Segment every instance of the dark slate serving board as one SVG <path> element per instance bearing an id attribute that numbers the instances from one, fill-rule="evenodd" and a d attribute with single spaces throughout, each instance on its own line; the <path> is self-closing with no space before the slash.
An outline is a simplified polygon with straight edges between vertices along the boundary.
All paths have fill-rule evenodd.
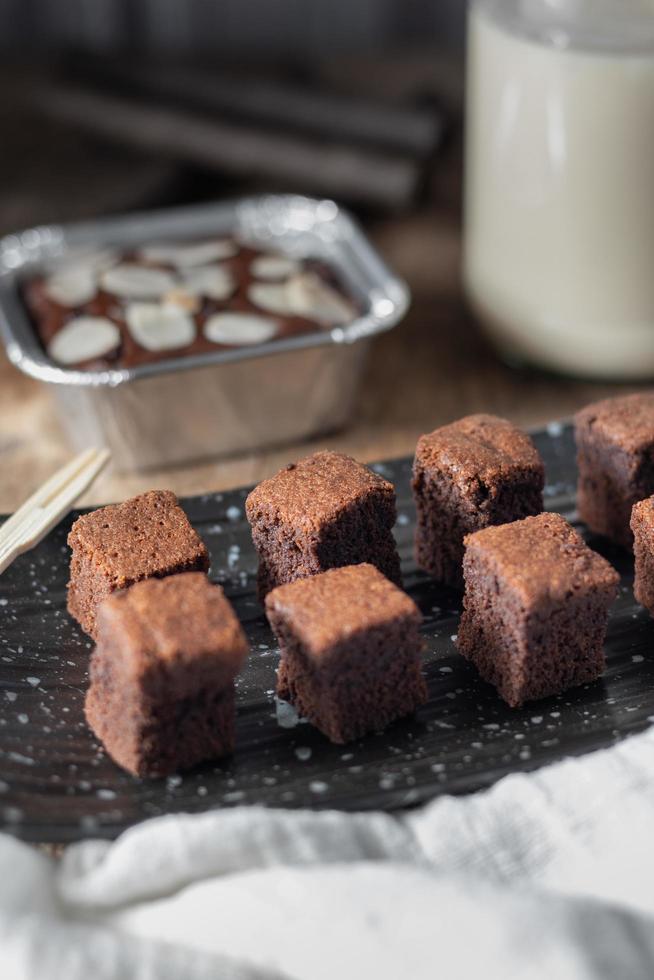
<path id="1" fill-rule="evenodd" d="M 90 836 L 113 837 L 132 824 L 147 817 L 177 811 L 199 812 L 215 807 L 259 803 L 269 806 L 390 810 L 416 804 L 441 794 L 470 792 L 489 785 L 509 772 L 533 769 L 563 757 L 605 747 L 654 721 L 654 622 L 633 602 L 631 564 L 628 557 L 594 539 L 590 543 L 612 560 L 622 573 L 622 586 L 610 622 L 607 643 L 608 667 L 603 680 L 517 711 L 509 709 L 457 653 L 454 644 L 461 596 L 438 586 L 416 570 L 412 556 L 414 513 L 409 490 L 410 460 L 398 460 L 375 467 L 397 485 L 399 518 L 396 530 L 406 587 L 423 610 L 428 651 L 424 665 L 431 697 L 416 717 L 346 747 L 336 747 L 273 698 L 278 653 L 254 594 L 255 559 L 243 510 L 246 489 L 185 500 L 184 507 L 211 549 L 213 578 L 223 583 L 249 635 L 253 652 L 238 686 L 237 752 L 230 761 L 205 765 L 167 780 L 141 781 L 125 774 L 104 754 L 84 723 L 83 710 L 90 642 L 64 612 L 68 557 L 65 541 L 72 515 L 36 549 L 18 560 L 0 579 L 0 826 L 30 841 L 67 842 Z M 547 506 L 574 520 L 574 452 L 570 429 L 554 423 L 535 437 L 548 469 Z"/>

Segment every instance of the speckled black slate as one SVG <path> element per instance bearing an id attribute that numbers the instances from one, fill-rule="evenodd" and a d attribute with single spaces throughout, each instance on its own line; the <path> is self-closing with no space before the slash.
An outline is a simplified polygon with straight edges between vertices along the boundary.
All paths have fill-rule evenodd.
<path id="1" fill-rule="evenodd" d="M 425 668 L 431 698 L 415 719 L 398 723 L 385 732 L 345 747 L 335 747 L 306 723 L 294 724 L 294 715 L 277 708 L 273 696 L 277 651 L 254 595 L 256 562 L 243 512 L 246 490 L 185 500 L 186 511 L 212 550 L 212 577 L 224 584 L 249 635 L 253 653 L 238 687 L 237 752 L 229 763 L 208 765 L 164 781 L 144 782 L 124 774 L 105 756 L 85 725 L 82 711 L 90 643 L 64 611 L 69 556 L 64 542 L 72 516 L 32 553 L 21 557 L 0 579 L 0 822 L 4 828 L 31 841 L 70 841 L 89 836 L 112 837 L 142 818 L 174 811 L 197 811 L 240 803 L 356 809 L 404 807 L 447 793 L 470 792 L 490 784 L 509 772 L 535 768 L 551 761 L 609 745 L 654 721 L 654 622 L 633 602 L 630 559 L 596 540 L 589 542 L 617 565 L 623 577 L 619 597 L 611 617 L 607 646 L 608 666 L 604 680 L 518 711 L 509 709 L 456 652 L 454 644 L 461 598 L 455 593 L 438 587 L 416 570 L 412 557 L 413 511 L 409 492 L 410 460 L 401 460 L 376 467 L 397 485 L 399 510 L 397 532 L 406 586 L 423 610 L 428 649 Z M 547 507 L 574 518 L 574 454 L 570 430 L 554 424 L 535 438 L 548 467 Z"/>

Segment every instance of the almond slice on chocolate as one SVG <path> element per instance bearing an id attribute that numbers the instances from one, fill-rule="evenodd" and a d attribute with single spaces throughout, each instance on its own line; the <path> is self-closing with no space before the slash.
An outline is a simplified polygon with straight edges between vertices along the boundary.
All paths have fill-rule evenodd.
<path id="1" fill-rule="evenodd" d="M 307 272 L 292 277 L 281 283 L 256 282 L 251 284 L 248 290 L 249 297 L 253 304 L 269 312 L 279 315 L 301 316 L 325 325 L 334 326 L 350 322 L 356 316 L 356 311 L 352 303 L 327 284 L 315 273 Z"/>
<path id="2" fill-rule="evenodd" d="M 330 326 L 343 325 L 352 321 L 356 315 L 356 310 L 352 302 L 347 299 L 329 285 L 317 273 L 309 272 L 289 279 L 287 289 L 290 304 L 297 314 Z"/>
<path id="3" fill-rule="evenodd" d="M 236 281 L 231 271 L 227 267 L 219 265 L 201 266 L 185 270 L 181 274 L 184 289 L 189 293 L 198 296 L 204 296 L 217 301 L 228 299 L 236 290 Z"/>
<path id="4" fill-rule="evenodd" d="M 54 336 L 48 346 L 48 354 L 56 362 L 63 365 L 71 365 L 102 357 L 119 347 L 121 336 L 118 326 L 106 317 L 94 316 L 79 316 L 67 322 Z"/>
<path id="5" fill-rule="evenodd" d="M 68 247 L 63 255 L 58 256 L 45 260 L 43 267 L 45 271 L 51 274 L 57 274 L 65 271 L 66 273 L 76 270 L 83 269 L 88 272 L 100 273 L 111 266 L 117 263 L 118 254 L 115 248 L 91 248 L 82 246 L 78 247 Z"/>
<path id="6" fill-rule="evenodd" d="M 264 343 L 272 339 L 278 332 L 278 324 L 272 318 L 250 313 L 233 311 L 215 314 L 208 318 L 204 326 L 204 336 L 213 343 L 235 346 L 254 345 Z"/>
<path id="7" fill-rule="evenodd" d="M 123 263 L 107 270 L 101 275 L 100 284 L 105 291 L 122 298 L 138 300 L 157 299 L 177 286 L 174 276 L 163 270 L 149 268 L 133 264 Z"/>
<path id="8" fill-rule="evenodd" d="M 201 266 L 214 261 L 219 261 L 236 255 L 240 249 L 232 239 L 219 239 L 204 242 L 175 244 L 171 243 L 154 244 L 142 248 L 139 252 L 139 256 L 145 261 L 156 263 L 169 264 L 181 269 L 196 266 Z"/>
<path id="9" fill-rule="evenodd" d="M 288 256 L 276 255 L 260 255 L 253 260 L 250 267 L 251 274 L 258 279 L 269 280 L 281 280 L 286 278 L 299 272 L 301 268 L 301 263 L 297 260 Z"/>
<path id="10" fill-rule="evenodd" d="M 196 336 L 196 328 L 193 318 L 177 304 L 132 302 L 127 305 L 125 317 L 130 333 L 135 341 L 146 350 L 155 352 L 182 348 L 192 343 Z"/>
<path id="11" fill-rule="evenodd" d="M 69 308 L 77 307 L 91 301 L 97 293 L 97 277 L 94 271 L 86 266 L 76 267 L 71 266 L 52 273 L 44 282 L 44 291 L 48 298 L 60 305 Z"/>
<path id="12" fill-rule="evenodd" d="M 288 281 L 279 283 L 269 282 L 252 282 L 248 289 L 248 297 L 253 304 L 261 309 L 274 314 L 282 316 L 298 315 L 292 305 L 288 290 Z"/>

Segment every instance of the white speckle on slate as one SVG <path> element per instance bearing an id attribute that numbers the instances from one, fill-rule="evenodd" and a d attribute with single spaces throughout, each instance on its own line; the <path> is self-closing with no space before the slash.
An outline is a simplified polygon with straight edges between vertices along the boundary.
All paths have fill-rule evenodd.
<path id="1" fill-rule="evenodd" d="M 559 421 L 552 421 L 548 423 L 546 427 L 548 435 L 555 438 L 560 436 L 564 430 L 564 424 Z"/>
<path id="2" fill-rule="evenodd" d="M 9 786 L 5 781 L 1 780 L 0 781 L 0 792 L 7 792 L 9 788 Z"/>
<path id="3" fill-rule="evenodd" d="M 180 786 L 182 782 L 182 777 L 178 775 L 174 775 L 167 778 L 166 783 L 166 787 L 169 791 L 174 789 Z"/>
<path id="4" fill-rule="evenodd" d="M 455 643 L 457 640 L 457 634 L 455 634 L 450 637 L 450 638 L 453 643 Z"/>
<path id="5" fill-rule="evenodd" d="M 445 674 L 452 673 L 452 668 L 448 666 L 443 666 L 439 668 L 440 672 Z"/>
<path id="6" fill-rule="evenodd" d="M 41 679 L 39 677 L 29 676 L 26 679 L 27 683 L 34 687 L 36 687 L 41 683 Z"/>
<path id="7" fill-rule="evenodd" d="M 197 788 L 197 795 L 203 797 L 207 795 L 208 791 L 206 786 L 202 785 Z"/>
<path id="8" fill-rule="evenodd" d="M 8 758 L 12 761 L 17 763 L 31 766 L 35 764 L 35 760 L 32 758 L 13 751 L 8 753 Z"/>
<path id="9" fill-rule="evenodd" d="M 10 823 L 16 823 L 21 821 L 23 815 L 22 810 L 16 807 L 10 806 L 3 809 L 3 814 L 6 821 Z"/>
<path id="10" fill-rule="evenodd" d="M 345 762 L 350 760 L 354 757 L 352 753 L 345 753 L 341 755 L 341 760 Z"/>
<path id="11" fill-rule="evenodd" d="M 17 692 L 13 691 L 5 691 L 5 696 L 8 701 L 12 702 L 16 701 L 17 697 Z"/>
<path id="12" fill-rule="evenodd" d="M 243 799 L 244 795 L 243 791 L 235 791 L 224 794 L 223 801 L 228 803 L 231 802 L 237 802 Z"/>
<path id="13" fill-rule="evenodd" d="M 240 521 L 242 514 L 241 510 L 237 505 L 232 505 L 227 508 L 226 515 L 229 521 L 234 522 Z"/>
<path id="14" fill-rule="evenodd" d="M 401 526 L 405 526 L 409 524 L 410 520 L 408 515 L 403 513 L 397 514 L 397 519 L 396 523 Z"/>
<path id="15" fill-rule="evenodd" d="M 317 794 L 321 794 L 327 791 L 328 787 L 327 783 L 322 781 L 314 780 L 309 783 L 309 787 L 310 791 Z"/>
<path id="16" fill-rule="evenodd" d="M 632 662 L 635 663 L 639 663 L 643 662 L 644 658 L 642 655 L 633 655 L 632 658 Z"/>
<path id="17" fill-rule="evenodd" d="M 306 761 L 312 756 L 312 751 L 310 747 L 304 746 L 300 746 L 295 749 L 295 754 L 297 758 L 301 761 Z"/>
<path id="18" fill-rule="evenodd" d="M 98 789 L 96 794 L 99 799 L 106 800 L 114 800 L 116 797 L 116 792 L 110 789 L 102 788 Z"/>
<path id="19" fill-rule="evenodd" d="M 483 728 L 490 731 L 496 731 L 500 729 L 500 728 L 499 724 L 495 723 L 488 723 L 484 725 L 483 724 Z"/>
<path id="20" fill-rule="evenodd" d="M 4 606 L 8 605 L 8 600 L 5 598 L 0 598 L 0 606 Z"/>
<path id="21" fill-rule="evenodd" d="M 536 715 L 538 716 L 532 716 L 531 721 L 534 724 L 538 724 L 542 723 L 543 719 L 543 716 Z"/>
<path id="22" fill-rule="evenodd" d="M 20 724 L 28 724 L 29 720 L 29 719 L 28 715 L 24 713 L 21 713 L 16 716 Z"/>
<path id="23" fill-rule="evenodd" d="M 287 702 L 275 698 L 276 716 L 278 725 L 283 728 L 294 728 L 299 722 L 299 717 L 294 707 Z"/>

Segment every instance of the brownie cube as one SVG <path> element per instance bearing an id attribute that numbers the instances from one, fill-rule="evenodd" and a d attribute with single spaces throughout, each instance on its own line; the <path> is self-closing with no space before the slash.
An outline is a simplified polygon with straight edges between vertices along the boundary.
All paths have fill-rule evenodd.
<path id="1" fill-rule="evenodd" d="M 634 505 L 631 520 L 631 527 L 634 539 L 635 574 L 634 583 L 634 594 L 636 599 L 654 616 L 654 496 L 638 502 Z"/>
<path id="2" fill-rule="evenodd" d="M 589 548 L 576 531 L 558 514 L 545 513 L 519 521 L 482 530 L 466 537 L 464 564 L 465 587 L 464 608 L 456 642 L 461 653 L 475 665 L 484 679 L 495 686 L 503 699 L 514 708 L 526 702 L 553 695 L 601 676 L 605 664 L 603 646 L 609 608 L 615 597 L 619 576 L 609 563 Z"/>
<path id="3" fill-rule="evenodd" d="M 315 576 L 277 587 L 266 597 L 266 610 L 271 626 L 280 645 L 281 657 L 277 689 L 278 696 L 292 703 L 298 712 L 335 743 L 346 743 L 367 733 L 381 730 L 392 721 L 411 713 L 426 700 L 427 692 L 421 669 L 422 640 L 420 634 L 421 616 L 414 602 L 370 564 L 365 563 L 331 570 Z"/>
<path id="4" fill-rule="evenodd" d="M 417 510 L 415 552 L 418 565 L 440 582 L 459 588 L 463 585 L 462 566 L 465 535 L 488 526 L 507 523 L 540 513 L 543 507 L 544 466 L 539 454 L 529 436 L 507 421 L 491 415 L 478 414 L 469 416 L 421 437 L 418 442 L 414 461 L 412 486 Z"/>
<path id="5" fill-rule="evenodd" d="M 396 515 L 395 493 L 392 484 L 349 456 L 329 451 L 321 451 L 288 466 L 270 479 L 264 481 L 251 492 L 246 502 L 246 510 L 259 560 L 258 590 L 261 601 L 273 587 L 326 571 L 331 568 L 366 562 L 373 564 L 391 581 L 400 583 L 400 565 L 392 530 Z"/>
<path id="6" fill-rule="evenodd" d="M 187 571 L 206 571 L 209 566 L 209 557 L 205 545 L 190 524 L 174 493 L 158 490 L 147 492 L 117 505 L 110 505 L 82 516 L 75 521 L 68 537 L 72 553 L 68 591 L 68 611 L 89 635 L 96 639 L 96 611 L 99 604 L 114 591 L 124 589 L 141 580 L 152 577 L 161 577 Z"/>
<path id="7" fill-rule="evenodd" d="M 87 721 L 114 761 L 129 772 L 139 776 L 164 776 L 206 760 L 230 754 L 234 745 L 234 680 L 246 658 L 249 646 L 235 613 L 220 587 L 211 584 L 203 573 L 188 573 L 139 582 L 128 590 L 113 594 L 100 605 L 97 615 L 98 642 L 90 662 L 90 685 L 84 705 Z"/>
<path id="8" fill-rule="evenodd" d="M 575 434 L 577 446 L 578 478 L 577 506 L 580 517 L 591 530 L 628 549 L 634 547 L 630 522 L 633 504 L 654 494 L 654 393 L 642 393 L 598 401 L 586 407 L 575 415 Z"/>

